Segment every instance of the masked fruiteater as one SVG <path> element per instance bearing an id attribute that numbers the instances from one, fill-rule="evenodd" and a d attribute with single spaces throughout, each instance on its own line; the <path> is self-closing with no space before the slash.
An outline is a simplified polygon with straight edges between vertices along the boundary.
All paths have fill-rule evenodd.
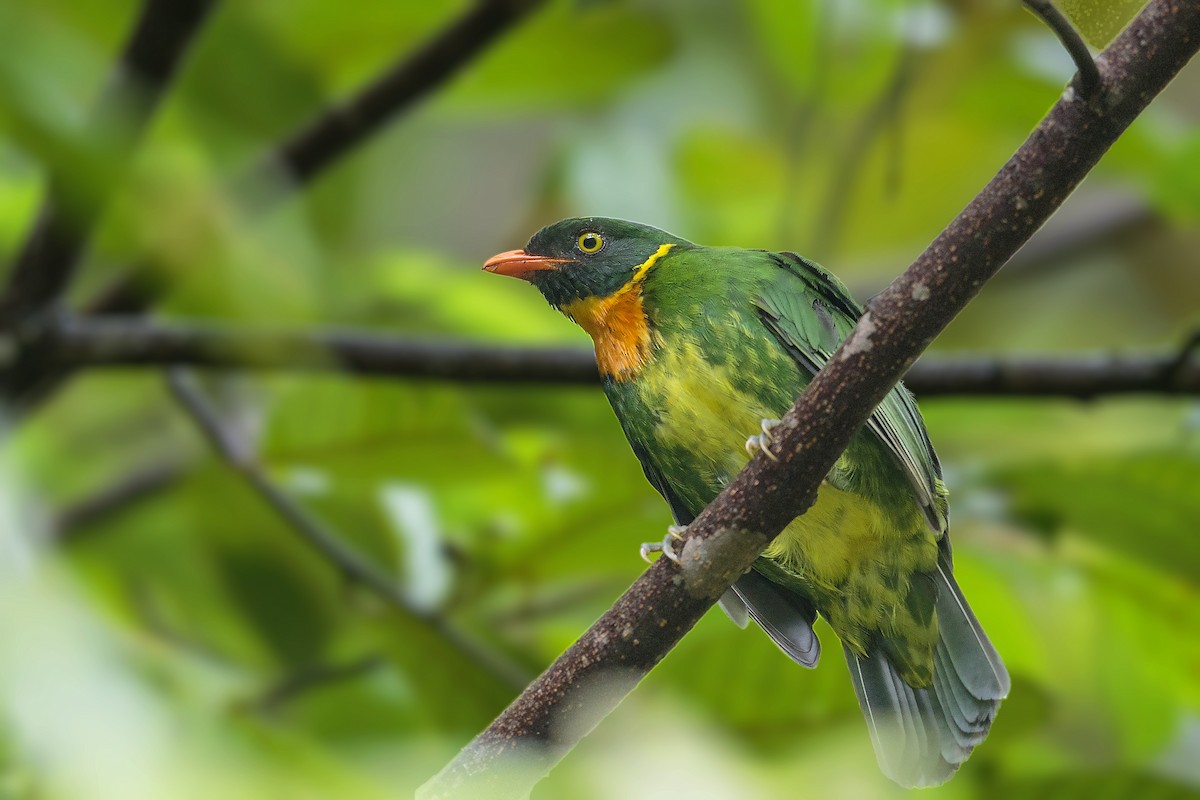
<path id="1" fill-rule="evenodd" d="M 485 270 L 526 280 L 592 337 L 605 392 L 650 483 L 666 499 L 678 525 L 688 525 L 744 466 L 754 445 L 770 449 L 770 420 L 782 416 L 852 328 L 862 311 L 835 276 L 795 253 L 701 246 L 648 226 L 606 218 L 564 219 L 537 232 L 523 250 L 505 252 L 487 261 Z M 882 771 L 905 787 L 945 782 L 984 738 L 1011 683 L 1005 667 L 966 602 L 953 576 L 947 525 L 948 503 L 938 461 L 911 393 L 897 385 L 874 412 L 821 485 L 816 504 L 787 527 L 720 601 L 723 608 L 741 626 L 751 617 L 789 657 L 808 668 L 816 665 L 821 648 L 811 626 L 819 613 L 841 639 L 850 674 Z"/>

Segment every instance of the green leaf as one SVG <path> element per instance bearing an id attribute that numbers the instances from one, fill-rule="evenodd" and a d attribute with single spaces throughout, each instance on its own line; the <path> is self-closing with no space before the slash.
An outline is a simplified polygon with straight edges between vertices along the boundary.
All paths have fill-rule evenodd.
<path id="1" fill-rule="evenodd" d="M 1068 530 L 1089 538 L 1126 556 L 1195 582 L 1200 582 L 1200 540 L 1193 535 L 1192 526 L 1200 517 L 1200 494 L 1194 490 L 1200 483 L 1200 458 L 1187 452 L 1165 451 L 1077 461 L 1048 462 L 1004 471 L 997 476 L 997 482 L 1009 492 L 1014 511 L 1021 518 L 1036 521 L 1036 526 L 1052 536 Z"/>

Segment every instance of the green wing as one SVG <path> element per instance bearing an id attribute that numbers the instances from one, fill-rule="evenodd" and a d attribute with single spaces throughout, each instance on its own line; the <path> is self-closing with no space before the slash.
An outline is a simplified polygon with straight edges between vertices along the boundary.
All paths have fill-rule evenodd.
<path id="1" fill-rule="evenodd" d="M 779 279 L 770 283 L 757 301 L 758 312 L 766 326 L 788 350 L 799 365 L 814 374 L 827 362 L 840 343 L 852 330 L 862 310 L 838 279 L 818 265 L 794 253 L 767 253 L 779 269 Z M 912 394 L 899 383 L 879 405 L 868 422 L 868 428 L 888 447 L 908 474 L 932 528 L 940 533 L 946 529 L 946 506 L 940 468 Z"/>

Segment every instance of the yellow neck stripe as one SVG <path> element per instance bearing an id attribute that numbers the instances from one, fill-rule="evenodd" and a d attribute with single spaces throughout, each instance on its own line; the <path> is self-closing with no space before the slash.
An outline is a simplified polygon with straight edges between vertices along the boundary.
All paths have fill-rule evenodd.
<path id="1" fill-rule="evenodd" d="M 629 283 L 636 284 L 643 280 L 646 274 L 655 264 L 660 259 L 668 253 L 675 245 L 674 243 L 667 243 L 660 246 L 649 258 L 634 269 L 634 274 Z"/>

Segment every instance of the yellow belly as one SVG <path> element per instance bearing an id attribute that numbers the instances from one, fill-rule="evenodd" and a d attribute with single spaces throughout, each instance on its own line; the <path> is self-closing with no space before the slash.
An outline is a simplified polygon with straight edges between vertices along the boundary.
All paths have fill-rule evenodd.
<path id="1" fill-rule="evenodd" d="M 644 377 L 648 393 L 659 398 L 654 435 L 662 446 L 669 447 L 678 442 L 686 442 L 704 481 L 718 490 L 734 477 L 750 458 L 744 445 L 748 437 L 759 433 L 762 420 L 781 416 L 787 408 L 770 408 L 746 393 L 740 393 L 733 388 L 733 376 L 727 368 L 714 365 L 703 358 L 697 346 L 691 343 L 678 343 L 660 353 L 655 368 Z"/>
<path id="2" fill-rule="evenodd" d="M 826 483 L 819 488 L 817 502 L 802 516 L 793 521 L 772 543 L 764 554 L 793 571 L 805 576 L 807 581 L 820 588 L 832 590 L 863 564 L 880 558 L 882 548 L 893 548 L 897 538 L 893 527 L 881 509 L 865 497 L 847 492 Z"/>

